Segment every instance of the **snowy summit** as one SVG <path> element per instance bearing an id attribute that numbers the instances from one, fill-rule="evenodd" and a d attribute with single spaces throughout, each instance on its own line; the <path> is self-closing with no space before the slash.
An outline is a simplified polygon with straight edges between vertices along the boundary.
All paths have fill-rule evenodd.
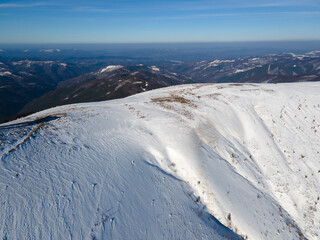
<path id="1" fill-rule="evenodd" d="M 320 83 L 271 84 L 210 84 L 177 86 L 155 90 L 119 100 L 94 103 L 68 105 L 47 110 L 16 121 L 0 125 L 1 160 L 0 175 L 0 234 L 2 239 L 213 239 L 281 240 L 286 239 L 319 239 L 320 233 L 320 150 Z"/>

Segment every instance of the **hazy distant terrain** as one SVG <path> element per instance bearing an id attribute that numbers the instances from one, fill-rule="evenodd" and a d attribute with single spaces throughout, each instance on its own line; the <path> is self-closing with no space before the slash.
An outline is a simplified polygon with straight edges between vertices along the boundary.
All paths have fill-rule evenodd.
<path id="1" fill-rule="evenodd" d="M 279 53 L 281 49 L 273 48 L 249 48 L 246 44 L 239 47 L 221 46 L 215 48 L 204 45 L 186 45 L 179 46 L 165 45 L 158 48 L 150 46 L 135 48 L 129 45 L 122 48 L 118 45 L 103 51 L 96 49 L 62 49 L 56 48 L 15 50 L 9 48 L 0 52 L 0 122 L 16 115 L 23 115 L 55 106 L 73 103 L 99 101 L 125 97 L 137 93 L 166 86 L 190 83 L 220 83 L 229 82 L 242 83 L 247 82 L 258 83 L 303 82 L 320 80 L 320 56 L 319 51 L 312 51 L 301 53 Z M 122 66 L 116 70 L 111 66 Z M 110 67 L 106 72 L 102 70 Z M 268 51 L 270 54 L 261 54 Z"/>

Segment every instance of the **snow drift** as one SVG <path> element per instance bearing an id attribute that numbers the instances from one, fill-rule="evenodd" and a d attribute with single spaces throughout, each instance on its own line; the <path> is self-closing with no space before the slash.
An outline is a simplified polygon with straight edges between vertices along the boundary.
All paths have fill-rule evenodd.
<path id="1" fill-rule="evenodd" d="M 319 239 L 320 227 L 320 147 L 320 83 L 270 84 L 223 84 L 185 85 L 155 90 L 120 100 L 96 103 L 71 105 L 50 109 L 16 121 L 0 125 L 1 160 L 0 175 L 0 238 L 5 239 L 206 239 Z"/>

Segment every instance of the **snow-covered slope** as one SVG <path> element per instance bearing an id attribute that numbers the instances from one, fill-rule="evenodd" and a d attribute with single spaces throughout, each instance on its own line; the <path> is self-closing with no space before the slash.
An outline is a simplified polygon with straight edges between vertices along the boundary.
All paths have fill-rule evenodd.
<path id="1" fill-rule="evenodd" d="M 101 69 L 99 72 L 99 73 L 110 72 L 123 68 L 123 66 L 119 65 L 110 65 L 106 67 Z"/>
<path id="2" fill-rule="evenodd" d="M 151 91 L 120 100 L 96 103 L 70 105 L 47 110 L 7 124 L 0 125 L 1 136 L 0 199 L 0 237 L 4 239 L 189 239 L 238 239 L 236 234 L 248 239 L 319 239 L 320 233 L 320 95 L 320 83 L 296 83 L 294 84 L 258 85 L 223 84 L 185 85 Z"/>

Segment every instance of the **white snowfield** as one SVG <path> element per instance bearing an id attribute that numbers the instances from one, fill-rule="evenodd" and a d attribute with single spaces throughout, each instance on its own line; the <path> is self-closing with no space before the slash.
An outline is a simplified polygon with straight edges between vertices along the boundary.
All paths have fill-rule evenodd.
<path id="1" fill-rule="evenodd" d="M 8 76 L 12 75 L 12 73 L 8 71 L 4 71 L 6 72 L 0 72 L 0 76 Z"/>
<path id="2" fill-rule="evenodd" d="M 151 66 L 151 70 L 154 71 L 159 72 L 160 70 L 160 68 L 156 66 Z"/>
<path id="3" fill-rule="evenodd" d="M 214 67 L 218 66 L 222 63 L 231 63 L 236 61 L 234 60 L 215 60 L 211 62 L 208 64 L 208 67 Z"/>
<path id="4" fill-rule="evenodd" d="M 155 90 L 119 100 L 94 103 L 69 105 L 50 109 L 16 121 L 0 125 L 1 140 L 0 193 L 0 239 L 241 239 L 261 240 L 308 239 L 320 239 L 320 83 L 270 84 L 218 84 L 184 85 Z"/>
<path id="5" fill-rule="evenodd" d="M 58 49 L 42 49 L 44 50 L 40 50 L 40 52 L 45 52 L 50 53 L 59 52 L 62 50 Z"/>
<path id="6" fill-rule="evenodd" d="M 106 67 L 101 69 L 100 72 L 101 73 L 106 72 L 110 72 L 123 68 L 123 66 L 121 65 L 110 65 Z"/>

